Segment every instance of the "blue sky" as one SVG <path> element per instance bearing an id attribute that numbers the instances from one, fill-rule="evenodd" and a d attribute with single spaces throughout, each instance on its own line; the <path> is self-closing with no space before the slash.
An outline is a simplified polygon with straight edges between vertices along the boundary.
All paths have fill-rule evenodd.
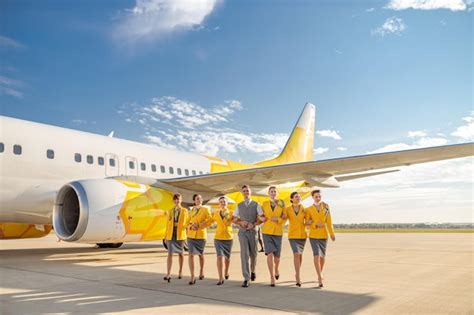
<path id="1" fill-rule="evenodd" d="M 220 156 L 250 162 L 268 158 L 279 151 L 306 101 L 317 105 L 316 159 L 321 159 L 383 151 L 473 141 L 473 6 L 471 1 L 399 0 L 349 2 L 345 1 L 130 1 L 7 1 L 0 2 L 0 114 L 103 134 L 114 130 L 117 137 Z M 328 199 L 343 209 L 340 221 L 472 221 L 472 159 L 409 170 L 396 174 L 355 182 L 339 190 L 328 191 Z M 345 197 L 365 195 L 367 189 L 381 200 L 372 214 L 361 217 L 350 211 Z M 419 191 L 410 201 L 419 203 L 420 212 L 399 218 L 397 210 L 404 204 L 390 191 L 406 184 L 407 178 L 417 187 L 407 187 L 407 192 Z M 429 197 L 449 194 L 455 204 L 454 217 L 444 211 L 446 205 L 437 207 L 433 218 Z M 170 123 L 183 115 L 195 119 Z M 450 180 L 447 186 L 440 183 L 440 178 Z M 426 183 L 426 174 L 433 174 L 430 182 Z M 159 110 L 173 113 L 169 118 Z"/>

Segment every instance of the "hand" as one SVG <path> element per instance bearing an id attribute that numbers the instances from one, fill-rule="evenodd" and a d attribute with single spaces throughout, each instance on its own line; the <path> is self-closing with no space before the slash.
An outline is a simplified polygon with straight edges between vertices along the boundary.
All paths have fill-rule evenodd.
<path id="1" fill-rule="evenodd" d="M 286 220 L 288 218 L 286 214 L 283 214 L 282 217 L 282 219 Z"/>
<path id="2" fill-rule="evenodd" d="M 263 215 L 260 219 L 261 222 L 266 222 L 267 220 L 268 219 L 264 216 Z"/>
<path id="3" fill-rule="evenodd" d="M 192 229 L 194 230 L 198 230 L 199 226 L 197 223 L 195 223 L 192 225 Z"/>
<path id="4" fill-rule="evenodd" d="M 248 224 L 248 222 L 246 221 L 242 221 L 241 220 L 240 225 L 242 228 L 247 228 Z"/>
<path id="5" fill-rule="evenodd" d="M 274 217 L 271 218 L 271 221 L 276 222 L 278 222 L 278 218 L 274 216 Z"/>
<path id="6" fill-rule="evenodd" d="M 332 241 L 335 241 L 336 240 L 335 235 L 332 235 L 330 236 Z"/>
<path id="7" fill-rule="evenodd" d="M 314 222 L 312 220 L 308 220 L 307 222 L 306 220 L 307 225 L 310 225 Z"/>
<path id="8" fill-rule="evenodd" d="M 324 224 L 319 222 L 316 224 L 316 226 L 321 228 L 324 227 Z"/>
<path id="9" fill-rule="evenodd" d="M 250 223 L 247 224 L 247 229 L 249 229 L 249 230 L 254 228 L 254 224 Z"/>

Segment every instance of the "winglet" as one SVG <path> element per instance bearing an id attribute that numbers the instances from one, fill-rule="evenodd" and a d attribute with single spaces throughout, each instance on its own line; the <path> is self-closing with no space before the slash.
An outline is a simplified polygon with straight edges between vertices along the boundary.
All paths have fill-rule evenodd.
<path id="1" fill-rule="evenodd" d="M 308 102 L 305 106 L 284 148 L 278 157 L 268 160 L 255 163 L 255 165 L 262 166 L 267 166 L 290 163 L 309 161 L 313 160 L 314 133 L 315 129 L 315 105 Z"/>

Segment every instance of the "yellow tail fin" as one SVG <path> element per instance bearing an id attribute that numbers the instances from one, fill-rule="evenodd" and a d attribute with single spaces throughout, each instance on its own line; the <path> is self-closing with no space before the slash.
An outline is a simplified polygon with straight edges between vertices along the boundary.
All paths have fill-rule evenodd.
<path id="1" fill-rule="evenodd" d="M 314 132 L 315 132 L 315 106 L 307 102 L 284 148 L 280 155 L 273 159 L 263 161 L 255 163 L 255 165 L 262 166 L 269 166 L 274 165 L 309 161 L 313 159 Z"/>

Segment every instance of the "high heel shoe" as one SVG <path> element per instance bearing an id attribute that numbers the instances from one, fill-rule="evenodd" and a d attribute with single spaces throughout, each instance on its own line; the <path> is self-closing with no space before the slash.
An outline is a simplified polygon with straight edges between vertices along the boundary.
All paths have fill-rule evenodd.
<path id="1" fill-rule="evenodd" d="M 278 274 L 276 274 L 275 277 L 276 280 L 279 280 L 280 275 Z"/>
<path id="2" fill-rule="evenodd" d="M 196 279 L 195 279 L 191 281 L 190 280 L 188 284 L 190 285 L 194 285 L 196 283 Z"/>
<path id="3" fill-rule="evenodd" d="M 182 279 L 182 275 L 180 275 L 179 274 L 178 279 Z"/>
<path id="4" fill-rule="evenodd" d="M 320 285 L 317 287 L 322 288 L 324 287 L 324 286 L 322 282 L 318 284 Z"/>
<path id="5" fill-rule="evenodd" d="M 297 282 L 296 285 L 297 287 L 301 287 L 301 283 Z"/>
<path id="6" fill-rule="evenodd" d="M 229 279 L 229 275 L 225 275 L 225 279 L 228 280 Z"/>
<path id="7" fill-rule="evenodd" d="M 168 276 L 167 278 L 166 275 L 163 279 L 169 283 L 170 283 L 171 277 Z"/>
<path id="8" fill-rule="evenodd" d="M 271 287 L 275 287 L 275 283 L 271 283 L 270 285 Z"/>
<path id="9" fill-rule="evenodd" d="M 222 280 L 218 282 L 217 285 L 223 285 L 224 284 L 224 280 Z"/>
<path id="10" fill-rule="evenodd" d="M 204 275 L 200 275 L 199 278 L 199 280 L 203 280 L 204 279 Z"/>

